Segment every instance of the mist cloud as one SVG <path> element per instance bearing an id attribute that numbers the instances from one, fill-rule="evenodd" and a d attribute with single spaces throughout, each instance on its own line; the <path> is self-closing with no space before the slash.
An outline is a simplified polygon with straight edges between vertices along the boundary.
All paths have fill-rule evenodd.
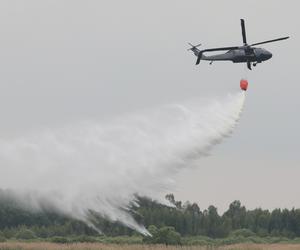
<path id="1" fill-rule="evenodd" d="M 112 221 L 118 221 L 129 227 L 147 235 L 147 231 L 143 226 L 138 224 L 126 210 L 131 202 L 135 200 L 135 194 L 151 197 L 157 199 L 166 192 L 172 189 L 174 175 L 184 168 L 197 165 L 200 157 L 208 154 L 211 148 L 232 132 L 240 116 L 244 104 L 245 94 L 240 92 L 220 100 L 208 101 L 197 101 L 165 106 L 157 109 L 116 118 L 108 122 L 86 122 L 68 126 L 60 129 L 51 129 L 12 140 L 0 140 L 0 188 L 14 190 L 15 197 L 23 202 L 24 206 L 29 206 L 37 210 L 47 206 L 92 225 L 88 211 L 93 210 Z"/>

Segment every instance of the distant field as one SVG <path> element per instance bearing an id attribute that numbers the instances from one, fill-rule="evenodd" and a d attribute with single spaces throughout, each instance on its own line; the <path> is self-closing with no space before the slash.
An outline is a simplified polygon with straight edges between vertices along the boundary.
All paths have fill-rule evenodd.
<path id="1" fill-rule="evenodd" d="M 235 250 L 296 250 L 300 249 L 300 244 L 241 244 L 222 246 L 217 247 L 205 246 L 176 246 L 154 245 L 120 245 L 114 244 L 92 243 L 84 243 L 62 244 L 51 243 L 45 242 L 25 243 L 9 242 L 4 243 L 0 243 L 0 250 L 27 250 L 31 249 L 36 250 L 96 250 L 173 250 L 171 249 L 178 250 Z"/>

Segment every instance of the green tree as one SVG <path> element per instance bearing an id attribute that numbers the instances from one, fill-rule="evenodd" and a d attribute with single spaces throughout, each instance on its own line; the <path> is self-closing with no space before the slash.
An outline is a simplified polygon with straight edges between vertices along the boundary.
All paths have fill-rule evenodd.
<path id="1" fill-rule="evenodd" d="M 241 206 L 241 202 L 237 200 L 236 200 L 229 205 L 229 209 L 225 212 L 223 216 L 226 217 L 230 218 L 232 222 L 231 221 L 231 226 L 233 230 L 234 230 L 246 227 L 245 226 L 246 214 L 246 208 L 243 206 Z"/>
<path id="2" fill-rule="evenodd" d="M 3 233 L 1 231 L 0 234 L 0 242 L 5 242 L 6 240 L 6 239 Z"/>
<path id="3" fill-rule="evenodd" d="M 36 237 L 36 236 L 33 231 L 30 230 L 24 227 L 21 227 L 19 231 L 16 235 L 15 237 L 18 239 L 25 239 L 23 240 L 35 239 Z"/>
<path id="4" fill-rule="evenodd" d="M 176 245 L 182 244 L 181 243 L 181 237 L 179 233 L 175 231 L 176 230 L 172 227 L 162 227 L 158 229 L 156 226 L 152 225 L 150 226 L 149 226 L 148 230 L 151 234 L 151 236 L 146 236 L 144 237 L 143 242 L 147 243 L 156 244 Z"/>

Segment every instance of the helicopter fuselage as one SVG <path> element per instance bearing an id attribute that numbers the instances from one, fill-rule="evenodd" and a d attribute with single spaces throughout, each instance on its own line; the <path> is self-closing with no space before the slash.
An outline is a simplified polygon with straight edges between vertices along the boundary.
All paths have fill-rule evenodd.
<path id="1" fill-rule="evenodd" d="M 247 49 L 246 51 L 243 45 L 241 48 L 235 49 L 230 50 L 225 53 L 210 56 L 202 55 L 201 60 L 214 61 L 231 61 L 234 63 L 242 63 L 249 62 L 260 63 L 269 59 L 272 57 L 272 53 L 262 48 L 252 48 L 251 51 L 247 52 Z M 194 54 L 197 56 L 197 53 Z"/>

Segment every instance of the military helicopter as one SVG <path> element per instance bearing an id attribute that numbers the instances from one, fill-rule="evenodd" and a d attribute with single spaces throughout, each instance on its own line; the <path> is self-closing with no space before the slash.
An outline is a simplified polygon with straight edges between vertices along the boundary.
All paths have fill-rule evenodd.
<path id="1" fill-rule="evenodd" d="M 245 23 L 244 19 L 241 19 L 241 25 L 243 42 L 243 46 L 227 47 L 213 48 L 209 49 L 199 50 L 198 48 L 202 44 L 195 45 L 195 46 L 189 43 L 192 47 L 187 50 L 192 50 L 197 58 L 196 65 L 200 64 L 200 60 L 205 60 L 210 61 L 210 65 L 214 61 L 231 61 L 234 63 L 246 63 L 249 70 L 252 70 L 252 65 L 255 66 L 259 63 L 268 60 L 272 57 L 272 53 L 271 53 L 265 49 L 252 47 L 253 46 L 274 42 L 284 40 L 289 38 L 289 36 L 271 40 L 255 43 L 249 45 L 247 42 L 246 36 Z M 216 51 L 227 51 L 226 53 L 215 55 L 210 56 L 206 56 L 202 53 L 209 52 L 213 52 Z"/>

